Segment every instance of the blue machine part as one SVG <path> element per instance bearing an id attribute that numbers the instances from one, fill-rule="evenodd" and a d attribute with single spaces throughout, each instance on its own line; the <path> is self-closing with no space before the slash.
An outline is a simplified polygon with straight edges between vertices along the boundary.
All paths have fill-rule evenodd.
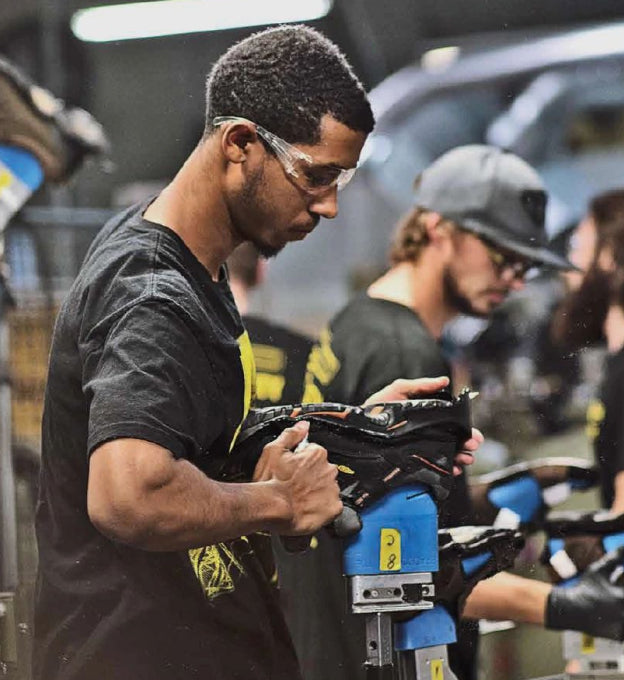
<path id="1" fill-rule="evenodd" d="M 455 621 L 445 608 L 438 604 L 432 609 L 423 611 L 407 621 L 394 624 L 394 646 L 397 651 L 406 651 L 441 645 L 451 644 L 457 641 Z"/>
<path id="2" fill-rule="evenodd" d="M 462 562 L 462 567 L 464 572 L 468 577 L 477 571 L 484 565 L 485 565 L 492 556 L 492 553 L 488 551 L 488 552 L 478 555 L 466 558 Z"/>
<path id="3" fill-rule="evenodd" d="M 0 162 L 5 165 L 12 174 L 29 188 L 31 192 L 36 190 L 42 183 L 44 178 L 43 171 L 40 164 L 33 154 L 25 150 L 14 147 L 0 145 Z"/>
<path id="4" fill-rule="evenodd" d="M 555 555 L 558 552 L 565 549 L 565 544 L 563 539 L 559 538 L 553 538 L 548 540 L 548 548 L 551 555 Z"/>
<path id="5" fill-rule="evenodd" d="M 517 514 L 522 522 L 527 522 L 532 520 L 536 515 L 543 504 L 542 497 L 542 490 L 538 483 L 533 477 L 525 476 L 513 480 L 504 484 L 492 488 L 488 493 L 489 500 L 498 508 L 508 508 Z"/>
<path id="6" fill-rule="evenodd" d="M 393 490 L 361 513 L 363 527 L 359 533 L 346 540 L 343 564 L 346 576 L 401 573 L 432 572 L 438 569 L 437 507 L 426 487 L 419 485 L 410 485 Z"/>
<path id="7" fill-rule="evenodd" d="M 616 549 L 624 544 L 624 532 L 608 535 L 603 538 L 603 545 L 606 552 L 609 552 Z"/>

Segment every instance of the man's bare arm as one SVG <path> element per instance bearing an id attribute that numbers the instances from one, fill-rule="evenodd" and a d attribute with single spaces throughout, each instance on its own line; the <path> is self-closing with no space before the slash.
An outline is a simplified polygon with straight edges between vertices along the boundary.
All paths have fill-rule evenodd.
<path id="1" fill-rule="evenodd" d="M 624 472 L 618 472 L 614 479 L 614 500 L 611 509 L 612 513 L 619 514 L 624 512 Z"/>
<path id="2" fill-rule="evenodd" d="M 547 598 L 552 588 L 550 584 L 517 576 L 504 571 L 478 583 L 468 597 L 462 616 L 465 618 L 497 620 L 510 620 L 520 623 L 529 623 L 543 625 Z"/>
<path id="3" fill-rule="evenodd" d="M 266 447 L 258 465 L 262 462 L 262 481 L 239 484 L 218 482 L 209 478 L 188 461 L 174 458 L 170 451 L 153 443 L 136 439 L 119 439 L 103 444 L 94 451 L 90 460 L 88 492 L 88 510 L 91 521 L 104 534 L 114 540 L 147 550 L 163 551 L 184 549 L 211 544 L 261 530 L 268 530 L 290 535 L 311 534 L 337 516 L 342 509 L 336 479 L 336 468 L 328 463 L 325 450 L 311 443 L 296 455 L 291 451 L 306 435 L 307 425 L 287 429 Z"/>

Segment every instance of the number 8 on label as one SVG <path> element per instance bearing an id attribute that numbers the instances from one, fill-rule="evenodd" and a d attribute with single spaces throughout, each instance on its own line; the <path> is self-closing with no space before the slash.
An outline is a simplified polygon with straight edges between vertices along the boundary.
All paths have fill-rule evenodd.
<path id="1" fill-rule="evenodd" d="M 398 530 L 390 528 L 382 528 L 380 536 L 380 571 L 399 571 L 401 568 L 401 535 Z"/>

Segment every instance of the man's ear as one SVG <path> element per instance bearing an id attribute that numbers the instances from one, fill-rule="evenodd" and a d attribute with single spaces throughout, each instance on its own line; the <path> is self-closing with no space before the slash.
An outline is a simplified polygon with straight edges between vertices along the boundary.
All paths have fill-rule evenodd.
<path id="1" fill-rule="evenodd" d="M 236 163 L 242 163 L 246 161 L 249 150 L 249 145 L 257 141 L 258 139 L 257 133 L 247 125 L 235 123 L 225 129 L 221 137 L 221 146 L 223 154 L 229 162 Z"/>
<path id="2" fill-rule="evenodd" d="M 256 285 L 261 285 L 265 282 L 267 274 L 268 264 L 267 260 L 263 257 L 259 257 L 256 264 Z"/>
<path id="3" fill-rule="evenodd" d="M 423 217 L 425 230 L 430 243 L 436 243 L 447 231 L 444 227 L 444 222 L 442 217 L 439 213 L 433 212 L 427 212 Z"/>

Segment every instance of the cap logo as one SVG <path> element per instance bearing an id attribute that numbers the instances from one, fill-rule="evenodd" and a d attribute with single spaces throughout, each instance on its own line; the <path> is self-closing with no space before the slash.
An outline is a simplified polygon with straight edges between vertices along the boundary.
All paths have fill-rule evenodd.
<path id="1" fill-rule="evenodd" d="M 545 220 L 545 213 L 547 197 L 545 192 L 541 190 L 524 190 L 521 194 L 520 198 L 523 208 L 530 218 L 532 222 L 541 228 L 544 224 Z"/>

